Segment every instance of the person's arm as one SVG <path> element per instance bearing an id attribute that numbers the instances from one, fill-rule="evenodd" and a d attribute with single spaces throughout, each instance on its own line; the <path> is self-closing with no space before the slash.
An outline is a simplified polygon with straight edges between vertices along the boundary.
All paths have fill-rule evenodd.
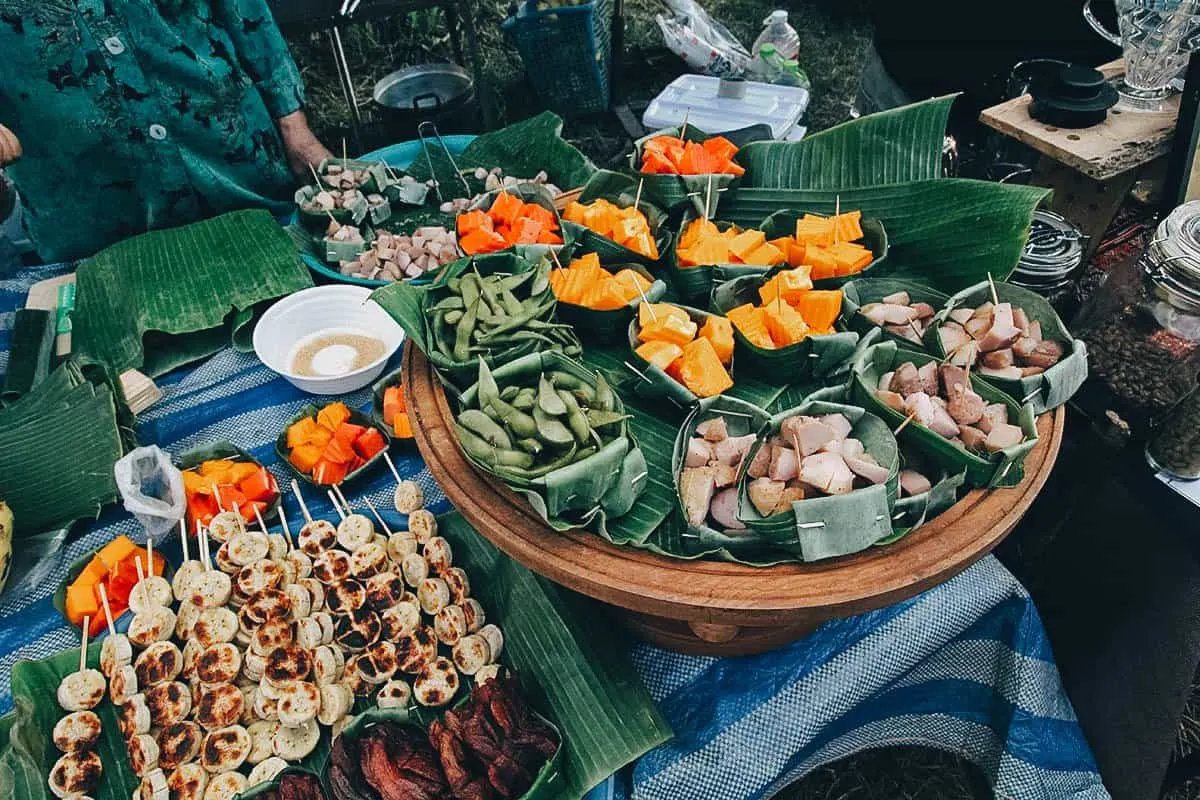
<path id="1" fill-rule="evenodd" d="M 305 103 L 303 82 L 300 73 L 276 24 L 266 0 L 216 0 L 213 11 L 232 41 L 239 61 L 247 71 L 277 125 L 292 173 L 301 178 L 309 174 L 309 165 L 315 165 L 331 154 L 310 130 L 303 109 Z"/>

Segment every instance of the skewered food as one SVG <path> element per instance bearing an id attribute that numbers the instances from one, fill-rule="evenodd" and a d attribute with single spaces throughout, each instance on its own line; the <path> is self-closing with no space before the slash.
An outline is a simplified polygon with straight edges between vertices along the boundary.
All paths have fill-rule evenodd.
<path id="1" fill-rule="evenodd" d="M 168 783 L 169 795 L 172 800 L 203 800 L 209 780 L 209 774 L 197 763 L 182 762 L 168 776 Z M 197 740 L 196 750 L 198 754 L 199 744 Z"/>
<path id="2" fill-rule="evenodd" d="M 223 606 L 229 601 L 232 590 L 232 582 L 229 576 L 222 572 L 209 569 L 194 578 L 191 589 L 191 603 L 203 609 Z"/>
<path id="3" fill-rule="evenodd" d="M 169 641 L 159 641 L 149 645 L 139 655 L 134 664 L 139 686 L 144 688 L 175 679 L 183 669 L 183 655 L 175 644 Z"/>
<path id="4" fill-rule="evenodd" d="M 361 580 L 365 580 L 385 570 L 388 565 L 388 559 L 386 545 L 373 540 L 356 549 L 351 555 L 351 574 Z"/>
<path id="5" fill-rule="evenodd" d="M 158 733 L 157 740 L 159 751 L 159 766 L 166 770 L 174 770 L 193 761 L 198 757 L 204 734 L 200 726 L 194 722 L 184 720 L 164 726 Z"/>
<path id="6" fill-rule="evenodd" d="M 210 731 L 225 728 L 237 723 L 244 711 L 244 696 L 237 686 L 230 683 L 219 683 L 201 687 L 199 698 L 195 705 L 195 721 L 202 727 Z"/>
<path id="7" fill-rule="evenodd" d="M 100 719 L 94 712 L 87 710 L 70 713 L 63 717 L 55 724 L 52 734 L 52 738 L 56 748 L 65 753 L 84 751 L 93 749 L 101 734 L 102 728 Z"/>
<path id="8" fill-rule="evenodd" d="M 337 543 L 348 552 L 352 553 L 371 542 L 376 532 L 370 518 L 361 514 L 351 513 L 339 522 L 337 529 Z"/>
<path id="9" fill-rule="evenodd" d="M 407 682 L 397 679 L 393 679 L 385 683 L 376 695 L 376 701 L 379 708 L 406 708 L 410 706 L 412 701 L 412 690 Z"/>
<path id="10" fill-rule="evenodd" d="M 172 725 L 184 721 L 191 712 L 192 704 L 192 693 L 186 685 L 178 681 L 171 681 L 146 688 L 144 692 L 145 701 L 150 713 L 152 726 L 161 727 Z"/>
<path id="11" fill-rule="evenodd" d="M 396 642 L 396 648 L 399 671 L 409 674 L 417 674 L 424 665 L 434 660 L 437 656 L 437 640 L 429 626 L 421 626 Z"/>
<path id="12" fill-rule="evenodd" d="M 441 574 L 442 579 L 445 581 L 450 590 L 453 601 L 457 603 L 461 603 L 467 600 L 470 593 L 470 581 L 465 571 L 457 567 L 450 567 Z"/>
<path id="13" fill-rule="evenodd" d="M 882 376 L 875 396 L 886 405 L 912 418 L 913 423 L 925 427 L 968 451 L 987 455 L 1020 444 L 1026 438 L 1020 426 L 1009 424 L 1008 409 L 1002 402 L 989 404 L 971 388 L 969 374 L 964 368 L 949 363 L 940 365 L 931 362 L 918 369 L 912 362 L 905 362 Z"/>
<path id="14" fill-rule="evenodd" d="M 459 257 L 456 234 L 440 226 L 425 226 L 416 229 L 411 236 L 382 231 L 378 231 L 372 244 L 356 257 L 339 263 L 339 271 L 344 275 L 372 280 L 387 280 L 396 281 L 408 278 L 415 278 L 436 270 Z"/>
<path id="15" fill-rule="evenodd" d="M 320 730 L 316 720 L 311 720 L 302 725 L 291 728 L 282 725 L 273 736 L 273 750 L 276 755 L 288 761 L 295 761 L 303 759 L 316 747 L 320 738 Z"/>
<path id="16" fill-rule="evenodd" d="M 452 602 L 449 588 L 445 581 L 439 578 L 428 578 L 422 581 L 418 589 L 418 597 L 422 610 L 429 615 L 435 615 Z"/>
<path id="17" fill-rule="evenodd" d="M 247 786 L 254 786 L 260 783 L 273 780 L 288 766 L 288 762 L 276 756 L 271 756 L 256 762 L 256 766 L 250 771 L 247 780 Z"/>
<path id="18" fill-rule="evenodd" d="M 402 514 L 410 515 L 421 510 L 424 504 L 424 496 L 419 484 L 411 480 L 398 481 L 393 497 L 395 510 Z M 420 542 L 420 534 L 414 530 L 413 532 Z"/>
<path id="19" fill-rule="evenodd" d="M 139 686 L 135 668 L 131 665 L 126 665 L 117 669 L 110 678 L 109 685 L 110 700 L 115 705 L 121 705 L 127 702 L 133 695 L 137 694 Z"/>
<path id="20" fill-rule="evenodd" d="M 644 174 L 690 175 L 723 174 L 738 176 L 745 174 L 745 169 L 732 160 L 739 148 L 723 136 L 713 136 L 700 143 L 668 135 L 660 135 L 649 139 L 642 145 L 640 172 Z"/>
<path id="21" fill-rule="evenodd" d="M 859 312 L 872 322 L 884 328 L 890 333 L 910 341 L 918 345 L 922 345 L 922 339 L 936 312 L 932 305 L 922 302 L 913 302 L 907 291 L 901 291 L 883 297 L 878 303 L 868 303 L 860 308 Z"/>
<path id="22" fill-rule="evenodd" d="M 467 256 L 495 252 L 520 244 L 558 245 L 563 244 L 556 213 L 536 203 L 525 202 L 517 195 L 502 190 L 492 202 L 490 209 L 486 212 L 479 209 L 458 214 L 456 224 L 460 248 Z"/>
<path id="23" fill-rule="evenodd" d="M 250 736 L 244 727 L 236 724 L 223 728 L 209 731 L 202 742 L 200 756 L 200 763 L 210 773 L 221 773 L 238 769 L 245 761 L 250 752 L 251 744 Z"/>
<path id="24" fill-rule="evenodd" d="M 452 648 L 452 656 L 454 663 L 460 672 L 467 675 L 472 675 L 494 660 L 488 640 L 480 634 L 476 633 L 461 638 Z"/>
<path id="25" fill-rule="evenodd" d="M 665 303 L 651 304 L 642 303 L 638 308 L 637 339 L 641 343 L 634 351 L 644 361 L 659 368 L 698 397 L 707 397 L 722 393 L 732 387 L 734 383 L 729 371 L 733 357 L 733 334 L 729 321 L 717 316 L 708 316 L 701 327 L 685 309 Z"/>
<path id="26" fill-rule="evenodd" d="M 123 736 L 128 739 L 135 735 L 148 733 L 151 727 L 152 720 L 148 706 L 145 701 L 144 695 L 139 693 L 134 695 L 118 709 L 118 725 Z"/>
<path id="27" fill-rule="evenodd" d="M 204 800 L 233 800 L 248 787 L 248 781 L 241 773 L 234 771 L 228 771 L 212 776 L 209 780 L 204 793 Z"/>
<path id="28" fill-rule="evenodd" d="M 320 700 L 320 707 L 317 713 L 317 720 L 320 724 L 331 726 L 335 724 L 349 713 L 353 705 L 354 696 L 350 689 L 340 683 L 330 683 L 319 686 Z"/>
<path id="29" fill-rule="evenodd" d="M 158 606 L 139 613 L 135 613 L 130 623 L 127 634 L 132 644 L 141 648 L 148 648 L 152 643 L 165 641 L 173 635 L 176 622 L 176 615 L 170 608 Z"/>
<path id="30" fill-rule="evenodd" d="M 636 206 L 631 204 L 627 207 L 622 207 L 602 197 L 588 204 L 571 202 L 562 213 L 563 219 L 580 225 L 649 259 L 657 261 L 660 255 L 650 223 L 646 215 Z M 596 256 L 597 267 L 600 262 Z"/>
<path id="31" fill-rule="evenodd" d="M 156 740 L 148 734 L 138 734 L 127 740 L 127 751 L 132 771 L 139 777 L 143 777 L 150 771 L 158 768 L 159 756 L 159 749 Z"/>
<path id="32" fill-rule="evenodd" d="M 314 520 L 302 527 L 297 538 L 300 549 L 309 556 L 314 558 L 335 545 L 337 540 L 337 529 L 332 523 L 326 520 Z"/>
<path id="33" fill-rule="evenodd" d="M 307 723 L 315 718 L 321 704 L 321 692 L 315 684 L 302 680 L 286 681 L 279 689 L 279 696 L 277 700 L 277 712 L 280 724 L 289 727 L 297 727 Z"/>
<path id="34" fill-rule="evenodd" d="M 400 512 L 408 514 L 409 533 L 416 539 L 417 543 L 423 545 L 427 543 L 431 537 L 437 535 L 438 526 L 436 516 L 427 509 L 419 507 L 408 512 Z M 420 488 L 417 484 L 417 493 L 406 506 L 411 507 L 410 503 L 415 502 L 419 505 L 424 503 L 424 499 L 420 492 Z M 399 502 L 399 486 L 397 492 L 397 502 Z"/>
<path id="35" fill-rule="evenodd" d="M 1039 374 L 1058 363 L 1066 352 L 1062 343 L 1043 338 L 1040 322 L 1029 318 L 1024 310 L 1009 303 L 989 303 L 973 309 L 968 307 L 956 308 L 938 330 L 941 343 L 950 364 L 969 369 L 978 365 L 978 372 L 985 376 L 1014 380 Z"/>
<path id="36" fill-rule="evenodd" d="M 149 563 L 150 554 L 124 536 L 118 536 L 97 552 L 83 570 L 68 587 L 63 611 L 71 623 L 78 626 L 86 615 L 90 620 L 91 628 L 90 635 L 97 636 L 104 627 L 106 618 L 101 612 L 101 590 L 110 605 L 109 611 L 115 621 L 128 609 L 130 593 L 139 580 L 136 565 Z M 160 553 L 153 556 L 155 574 L 161 574 L 167 565 Z"/>
<path id="37" fill-rule="evenodd" d="M 80 711 L 93 709 L 100 703 L 104 696 L 106 689 L 106 682 L 102 673 L 94 669 L 82 669 L 65 677 L 60 684 L 57 693 L 57 699 L 60 706 L 67 711 Z"/>
<path id="38" fill-rule="evenodd" d="M 51 790 L 57 798 L 71 798 L 91 793 L 99 787 L 103 771 L 100 757 L 92 750 L 66 753 L 57 760 L 51 769 L 48 782 Z"/>
<path id="39" fill-rule="evenodd" d="M 100 665 L 102 673 L 110 678 L 115 670 L 131 663 L 133 656 L 132 646 L 127 636 L 120 633 L 112 633 L 102 641 L 100 657 Z"/>
<path id="40" fill-rule="evenodd" d="M 414 679 L 412 687 L 414 696 L 419 704 L 429 707 L 437 707 L 447 704 L 457 693 L 460 683 L 459 674 L 453 662 L 444 657 L 438 657 L 423 666 Z"/>

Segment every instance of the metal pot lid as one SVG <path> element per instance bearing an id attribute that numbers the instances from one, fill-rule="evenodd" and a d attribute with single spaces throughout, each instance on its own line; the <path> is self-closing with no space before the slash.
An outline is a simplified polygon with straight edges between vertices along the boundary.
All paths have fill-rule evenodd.
<path id="1" fill-rule="evenodd" d="M 473 81 L 469 73 L 457 65 L 448 63 L 435 63 L 411 66 L 388 74 L 377 82 L 373 91 L 374 101 L 379 105 L 399 110 L 427 110 L 450 105 L 467 97 L 473 90 Z"/>
<path id="2" fill-rule="evenodd" d="M 1029 237 L 1016 272 L 1045 279 L 1060 278 L 1070 273 L 1081 264 L 1083 255 L 1082 234 L 1074 225 L 1058 214 L 1040 209 L 1034 213 Z"/>

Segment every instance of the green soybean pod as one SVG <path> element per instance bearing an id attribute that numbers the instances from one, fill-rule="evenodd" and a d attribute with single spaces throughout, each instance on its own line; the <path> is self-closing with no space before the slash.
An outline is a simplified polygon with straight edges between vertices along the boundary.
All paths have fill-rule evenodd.
<path id="1" fill-rule="evenodd" d="M 616 407 L 616 396 L 602 372 L 597 371 L 597 378 L 595 388 L 595 396 L 594 407 L 599 410 L 604 411 L 613 411 Z"/>
<path id="2" fill-rule="evenodd" d="M 522 411 L 530 412 L 536 404 L 536 394 L 534 390 L 528 386 L 520 390 L 511 402 L 514 407 Z"/>
<path id="3" fill-rule="evenodd" d="M 445 313 L 442 320 L 445 324 L 453 326 L 457 324 L 462 318 L 465 312 L 460 310 L 452 310 Z"/>
<path id="4" fill-rule="evenodd" d="M 544 447 L 542 443 L 535 438 L 520 438 L 514 443 L 516 447 L 534 456 L 538 455 L 544 451 Z"/>
<path id="5" fill-rule="evenodd" d="M 565 390 L 559 388 L 556 392 L 566 409 L 566 423 L 578 442 L 582 444 L 589 440 L 591 432 L 591 428 L 586 417 L 572 394 Z"/>
<path id="6" fill-rule="evenodd" d="M 567 407 L 557 393 L 545 374 L 539 377 L 538 394 L 538 406 L 545 414 L 555 417 L 560 417 L 566 415 L 568 411 Z"/>
<path id="7" fill-rule="evenodd" d="M 490 445 L 501 448 L 512 449 L 512 441 L 503 427 L 481 410 L 475 409 L 466 409 L 461 412 L 457 419 L 458 423 L 482 438 Z"/>
<path id="8" fill-rule="evenodd" d="M 495 410 L 501 422 L 519 438 L 537 437 L 538 431 L 538 426 L 534 418 L 529 414 L 507 403 L 496 396 L 489 401 L 489 407 Z"/>
<path id="9" fill-rule="evenodd" d="M 444 298 L 428 309 L 433 312 L 440 311 L 465 310 L 465 304 L 462 297 L 457 295 L 452 295 Z"/>
<path id="10" fill-rule="evenodd" d="M 520 387 L 513 385 L 509 385 L 500 391 L 500 398 L 505 401 L 511 403 L 520 391 Z M 480 406 L 485 404 L 481 401 Z"/>
<path id="11" fill-rule="evenodd" d="M 574 444 L 575 440 L 571 431 L 562 423 L 542 410 L 541 405 L 536 405 L 533 410 L 532 415 L 537 427 L 537 437 L 545 442 L 559 447 L 563 447 Z"/>
<path id="12" fill-rule="evenodd" d="M 490 445 L 471 431 L 455 422 L 455 429 L 461 444 L 468 455 L 482 463 L 490 465 L 495 463 L 495 448 Z"/>
<path id="13" fill-rule="evenodd" d="M 469 308 L 479 297 L 479 290 L 477 280 L 477 276 L 471 273 L 467 273 L 461 277 L 460 290 L 464 304 L 464 308 Z"/>
<path id="14" fill-rule="evenodd" d="M 469 351 L 472 334 L 475 328 L 479 305 L 479 301 L 477 298 L 474 303 L 468 306 L 466 313 L 456 326 L 455 342 L 453 349 L 454 360 L 458 362 L 466 362 L 470 356 Z"/>
<path id="15" fill-rule="evenodd" d="M 499 293 L 500 300 L 509 314 L 513 316 L 518 315 L 522 312 L 523 308 L 521 303 L 511 291 L 506 289 L 501 289 Z"/>

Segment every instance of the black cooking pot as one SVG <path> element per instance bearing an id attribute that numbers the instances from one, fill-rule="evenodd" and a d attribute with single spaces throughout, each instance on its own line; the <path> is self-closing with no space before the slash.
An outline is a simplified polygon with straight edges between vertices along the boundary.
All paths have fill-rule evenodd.
<path id="1" fill-rule="evenodd" d="M 412 66 L 390 73 L 375 84 L 373 98 L 389 135 L 398 141 L 418 138 L 417 129 L 424 122 L 434 122 L 442 134 L 480 132 L 479 109 L 471 76 L 459 66 L 447 63 L 437 63 Z"/>

